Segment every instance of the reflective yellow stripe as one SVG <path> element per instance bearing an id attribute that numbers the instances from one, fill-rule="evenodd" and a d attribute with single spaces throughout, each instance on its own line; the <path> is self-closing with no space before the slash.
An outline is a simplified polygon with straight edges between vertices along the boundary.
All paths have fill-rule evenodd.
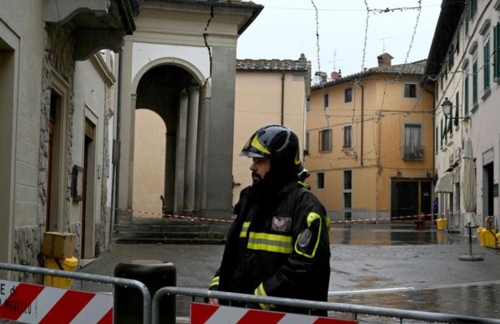
<path id="1" fill-rule="evenodd" d="M 297 165 L 300 165 L 301 163 L 299 149 L 297 149 L 297 150 L 294 162 L 296 166 Z"/>
<path id="2" fill-rule="evenodd" d="M 246 238 L 249 226 L 250 226 L 250 222 L 244 222 L 243 226 L 242 227 L 242 231 L 241 229 L 240 236 L 238 237 L 242 238 Z"/>
<path id="3" fill-rule="evenodd" d="M 296 253 L 297 253 L 304 256 L 308 258 L 313 258 L 315 255 L 320 239 L 322 227 L 322 219 L 320 215 L 316 213 L 312 212 L 308 215 L 307 219 L 307 223 L 309 228 L 311 226 L 312 222 L 318 219 L 320 223 L 319 226 L 317 235 L 317 239 L 313 250 L 311 254 L 307 254 L 300 251 L 297 247 L 297 245 L 300 240 L 302 234 L 299 234 L 299 235 L 295 243 L 295 249 Z"/>
<path id="4" fill-rule="evenodd" d="M 219 285 L 219 281 L 220 277 L 218 276 L 216 277 L 214 277 L 209 287 L 217 286 Z"/>
<path id="5" fill-rule="evenodd" d="M 259 142 L 258 137 L 259 136 L 254 136 L 254 137 L 252 140 L 251 146 L 255 148 L 260 152 L 267 153 L 265 154 L 271 155 L 270 151 L 263 145 Z"/>
<path id="6" fill-rule="evenodd" d="M 293 252 L 293 245 L 291 236 L 278 235 L 274 234 L 260 233 L 250 232 L 249 237 L 248 246 L 247 244 L 248 249 L 260 250 L 279 253 L 290 254 Z"/>
<path id="7" fill-rule="evenodd" d="M 298 181 L 299 184 L 306 189 L 310 190 L 311 188 L 311 186 L 307 183 L 302 181 Z"/>
<path id="8" fill-rule="evenodd" d="M 255 289 L 254 294 L 254 295 L 258 296 L 267 297 L 267 294 L 264 289 L 263 283 L 262 283 Z M 276 308 L 276 306 L 272 304 L 269 304 L 259 303 L 259 306 L 264 310 L 269 310 L 272 308 Z"/>
<path id="9" fill-rule="evenodd" d="M 309 213 L 309 214 L 307 218 L 307 223 L 309 228 L 310 227 L 312 222 L 317 219 L 320 219 L 321 221 L 321 216 L 319 214 L 313 212 Z"/>

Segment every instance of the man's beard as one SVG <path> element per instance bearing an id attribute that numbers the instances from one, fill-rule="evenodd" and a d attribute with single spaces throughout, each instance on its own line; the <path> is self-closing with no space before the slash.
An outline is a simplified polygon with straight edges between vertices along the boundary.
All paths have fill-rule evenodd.
<path id="1" fill-rule="evenodd" d="M 252 171 L 252 176 L 253 184 L 251 187 L 251 195 L 259 201 L 262 202 L 268 202 L 274 200 L 277 196 L 279 192 L 290 180 L 288 177 L 284 177 L 284 174 L 280 173 L 274 172 L 270 169 L 263 177 Z"/>
<path id="2" fill-rule="evenodd" d="M 253 185 L 255 185 L 261 182 L 263 179 L 260 175 L 255 172 L 253 172 L 252 171 L 251 176 L 253 183 Z"/>

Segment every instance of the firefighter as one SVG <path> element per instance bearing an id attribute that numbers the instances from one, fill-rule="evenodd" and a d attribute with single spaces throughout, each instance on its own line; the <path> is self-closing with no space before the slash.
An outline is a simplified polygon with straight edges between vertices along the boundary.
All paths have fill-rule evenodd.
<path id="1" fill-rule="evenodd" d="M 323 206 L 310 191 L 304 180 L 309 174 L 300 161 L 298 138 L 294 132 L 283 126 L 271 125 L 258 129 L 243 147 L 240 156 L 248 157 L 253 159 L 250 167 L 253 184 L 241 191 L 239 200 L 234 209 L 236 217 L 230 228 L 220 267 L 214 277 L 209 289 L 230 292 L 267 296 L 304 299 L 314 301 L 327 301 L 330 274 L 329 219 Z M 237 305 L 260 309 L 299 313 L 307 313 L 308 309 L 268 304 L 253 305 L 231 302 Z M 313 310 L 312 314 L 326 316 L 326 311 Z M 211 298 L 208 303 L 218 305 L 220 300 Z"/>

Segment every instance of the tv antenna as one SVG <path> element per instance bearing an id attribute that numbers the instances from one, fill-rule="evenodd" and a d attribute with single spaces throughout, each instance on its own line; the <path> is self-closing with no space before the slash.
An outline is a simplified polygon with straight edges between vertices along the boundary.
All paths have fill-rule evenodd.
<path id="1" fill-rule="evenodd" d="M 385 45 L 385 40 L 387 39 L 391 39 L 395 37 L 386 37 L 384 38 L 380 38 L 381 41 L 382 39 L 383 49 L 382 53 L 385 53 L 386 52 Z"/>
<path id="2" fill-rule="evenodd" d="M 334 50 L 333 57 L 333 61 L 329 61 L 326 63 L 333 63 L 333 71 L 336 71 L 336 61 L 337 63 L 336 54 L 336 50 Z M 342 61 L 341 59 L 340 61 Z"/>

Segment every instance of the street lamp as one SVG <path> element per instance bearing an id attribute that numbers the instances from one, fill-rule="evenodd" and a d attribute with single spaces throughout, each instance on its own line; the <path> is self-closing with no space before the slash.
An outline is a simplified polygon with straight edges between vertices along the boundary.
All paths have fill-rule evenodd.
<path id="1" fill-rule="evenodd" d="M 447 118 L 454 119 L 464 119 L 468 120 L 469 118 L 468 116 L 464 117 L 458 117 L 460 116 L 453 117 L 452 115 L 452 111 L 453 103 L 447 98 L 449 97 L 445 97 L 445 99 L 441 106 L 444 114 Z"/>

